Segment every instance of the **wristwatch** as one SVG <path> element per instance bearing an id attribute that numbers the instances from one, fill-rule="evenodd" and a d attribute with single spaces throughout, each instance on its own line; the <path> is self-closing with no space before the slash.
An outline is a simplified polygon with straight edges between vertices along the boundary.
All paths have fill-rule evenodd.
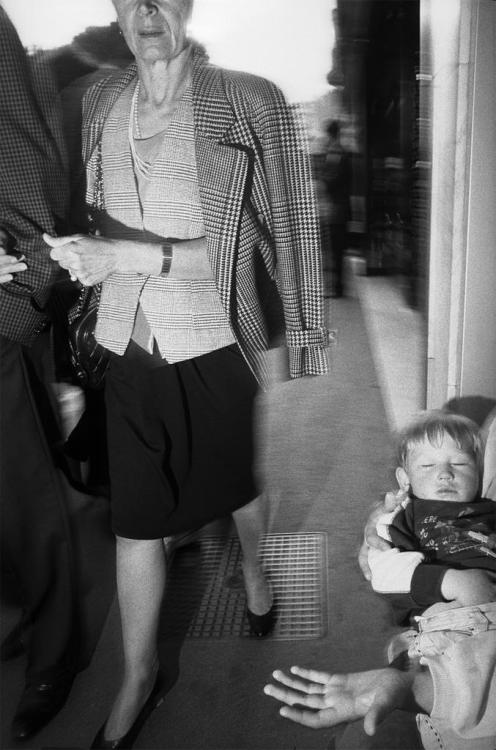
<path id="1" fill-rule="evenodd" d="M 162 262 L 161 275 L 168 275 L 171 265 L 173 253 L 173 244 L 167 240 L 161 244 L 162 250 Z"/>

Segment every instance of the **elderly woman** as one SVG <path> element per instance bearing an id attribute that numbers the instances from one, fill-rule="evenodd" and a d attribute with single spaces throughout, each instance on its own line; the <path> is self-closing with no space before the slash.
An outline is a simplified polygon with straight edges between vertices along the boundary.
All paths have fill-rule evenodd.
<path id="1" fill-rule="evenodd" d="M 286 331 L 292 377 L 326 372 L 326 332 L 322 322 L 320 257 L 307 154 L 281 93 L 269 82 L 249 75 L 222 70 L 210 65 L 203 51 L 185 36 L 193 0 L 113 0 L 123 34 L 137 61 L 126 71 L 96 84 L 86 95 L 83 110 L 83 156 L 87 166 L 88 202 L 104 199 L 105 211 L 100 211 L 99 235 L 46 238 L 53 248 L 51 256 L 86 286 L 102 283 L 96 338 L 112 352 L 106 385 L 113 527 L 117 537 L 118 594 L 121 613 L 125 661 L 124 679 L 108 719 L 92 747 L 129 748 L 160 693 L 156 638 L 165 574 L 162 538 L 232 513 L 240 539 L 250 627 L 255 635 L 267 635 L 274 623 L 272 594 L 257 560 L 258 539 L 264 530 L 263 503 L 253 479 L 252 411 L 256 391 L 267 384 L 266 350 Z"/>

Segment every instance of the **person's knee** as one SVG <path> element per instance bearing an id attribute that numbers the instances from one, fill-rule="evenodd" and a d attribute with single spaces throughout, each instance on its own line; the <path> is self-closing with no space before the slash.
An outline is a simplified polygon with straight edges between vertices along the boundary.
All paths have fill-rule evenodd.
<path id="1" fill-rule="evenodd" d="M 232 514 L 234 521 L 237 527 L 241 524 L 246 526 L 246 524 L 266 527 L 265 524 L 266 503 L 263 495 L 259 495 L 243 506 L 234 511 Z"/>
<path id="2" fill-rule="evenodd" d="M 118 551 L 126 551 L 130 552 L 138 550 L 151 550 L 160 548 L 163 544 L 163 539 L 138 539 L 116 536 L 116 543 Z"/>
<path id="3" fill-rule="evenodd" d="M 496 587 L 494 577 L 490 572 L 480 569 L 449 569 L 444 575 L 441 586 L 441 593 L 446 600 L 455 603 L 459 606 L 470 606 L 489 602 L 494 600 L 496 593 Z"/>

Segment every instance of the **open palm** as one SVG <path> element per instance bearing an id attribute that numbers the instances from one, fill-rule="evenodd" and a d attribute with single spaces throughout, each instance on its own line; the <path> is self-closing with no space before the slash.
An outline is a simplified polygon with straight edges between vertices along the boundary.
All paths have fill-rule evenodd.
<path id="1" fill-rule="evenodd" d="M 412 679 L 406 674 L 390 668 L 347 674 L 332 674 L 292 666 L 290 676 L 280 671 L 273 672 L 273 677 L 280 684 L 276 685 L 270 684 L 265 687 L 265 693 L 286 704 L 280 711 L 281 715 L 303 725 L 314 728 L 331 727 L 343 722 L 348 722 L 364 718 L 364 728 L 367 734 L 373 734 L 381 720 L 395 708 L 401 708 Z"/>

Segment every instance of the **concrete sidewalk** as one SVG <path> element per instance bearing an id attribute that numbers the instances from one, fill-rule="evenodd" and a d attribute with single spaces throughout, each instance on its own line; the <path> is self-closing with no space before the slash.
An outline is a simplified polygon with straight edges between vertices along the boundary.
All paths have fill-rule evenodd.
<path id="1" fill-rule="evenodd" d="M 356 557 L 363 526 L 370 504 L 392 484 L 392 458 L 390 434 L 361 309 L 356 298 L 332 300 L 332 327 L 338 329 L 338 342 L 332 353 L 333 365 L 331 375 L 286 383 L 264 396 L 260 467 L 270 498 L 270 534 L 324 534 L 326 542 L 327 601 L 320 602 L 326 614 L 324 630 L 318 638 L 291 640 L 269 638 L 262 641 L 244 637 L 161 639 L 162 662 L 173 684 L 162 705 L 152 714 L 134 747 L 161 750 L 351 750 L 365 747 L 404 750 L 420 747 L 414 736 L 412 718 L 398 711 L 373 740 L 364 737 L 358 725 L 315 731 L 291 723 L 279 717 L 276 704 L 261 691 L 275 668 L 285 669 L 293 664 L 340 672 L 372 668 L 384 665 L 384 646 L 393 631 L 386 605 L 370 591 L 357 566 Z M 107 714 L 118 682 L 120 652 L 118 614 L 114 604 L 91 666 L 79 675 L 67 704 L 57 718 L 27 746 L 31 748 L 87 748 Z M 3 667 L 2 714 L 3 748 L 9 748 L 8 728 L 22 683 L 23 664 L 21 659 Z M 221 536 L 227 540 L 235 534 L 229 522 L 212 525 L 202 532 L 202 537 Z M 164 618 L 175 616 L 164 609 Z"/>

